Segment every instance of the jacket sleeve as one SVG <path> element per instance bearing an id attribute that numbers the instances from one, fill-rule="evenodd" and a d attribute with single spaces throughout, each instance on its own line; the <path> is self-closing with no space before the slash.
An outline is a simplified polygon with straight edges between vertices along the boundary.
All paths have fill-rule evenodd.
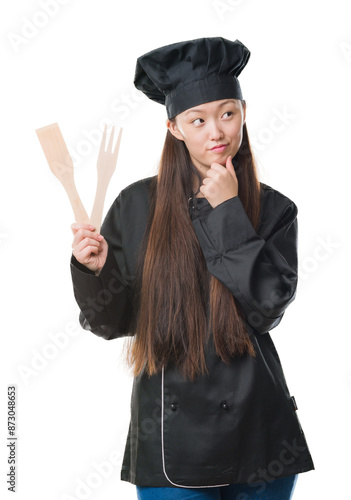
<path id="1" fill-rule="evenodd" d="M 218 205 L 213 209 L 205 212 L 193 220 L 193 226 L 204 254 L 209 272 L 228 288 L 239 303 L 249 326 L 255 331 L 262 334 L 271 330 L 279 324 L 288 305 L 295 299 L 298 276 L 297 271 L 297 206 L 290 200 L 269 213 L 273 220 L 269 223 L 270 230 L 265 234 L 265 238 L 258 235 L 254 229 L 239 197 L 235 196 Z"/>
<path id="2" fill-rule="evenodd" d="M 125 263 L 122 246 L 122 229 L 120 213 L 120 194 L 111 206 L 101 226 L 100 232 L 105 238 L 108 244 L 108 252 L 106 261 L 98 276 L 78 261 L 72 253 L 70 267 L 75 299 L 80 309 L 79 318 L 80 325 L 85 329 L 107 340 L 130 335 L 128 330 L 132 315 L 132 296 L 125 272 Z"/>

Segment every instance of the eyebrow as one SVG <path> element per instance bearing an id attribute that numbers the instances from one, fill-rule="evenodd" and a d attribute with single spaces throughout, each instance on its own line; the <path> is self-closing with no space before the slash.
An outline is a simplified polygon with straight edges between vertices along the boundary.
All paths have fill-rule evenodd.
<path id="1" fill-rule="evenodd" d="M 190 109 L 185 112 L 184 115 L 185 116 L 191 113 L 195 113 L 202 112 L 205 110 L 202 108 L 196 108 L 194 109 Z M 237 104 L 236 103 L 236 101 L 229 99 L 224 101 L 218 106 L 221 107 L 229 103 Z"/>

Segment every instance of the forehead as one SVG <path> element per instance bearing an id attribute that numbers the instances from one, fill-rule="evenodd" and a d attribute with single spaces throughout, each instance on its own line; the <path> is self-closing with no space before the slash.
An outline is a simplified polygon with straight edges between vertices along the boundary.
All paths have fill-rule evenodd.
<path id="1" fill-rule="evenodd" d="M 229 104 L 238 107 L 240 100 L 238 99 L 223 99 L 221 100 L 213 101 L 201 104 L 197 106 L 192 107 L 179 114 L 180 117 L 185 117 L 194 113 L 205 112 L 203 113 L 212 112 L 222 108 L 224 106 Z"/>

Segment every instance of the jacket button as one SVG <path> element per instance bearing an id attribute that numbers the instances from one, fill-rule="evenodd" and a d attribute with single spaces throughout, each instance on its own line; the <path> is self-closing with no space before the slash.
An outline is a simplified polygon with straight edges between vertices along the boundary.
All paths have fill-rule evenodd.
<path id="1" fill-rule="evenodd" d="M 229 407 L 226 401 L 222 401 L 221 404 L 222 408 L 226 410 L 229 408 Z"/>
<path id="2" fill-rule="evenodd" d="M 177 408 L 177 407 L 176 403 L 172 403 L 171 406 L 171 408 L 174 412 Z"/>

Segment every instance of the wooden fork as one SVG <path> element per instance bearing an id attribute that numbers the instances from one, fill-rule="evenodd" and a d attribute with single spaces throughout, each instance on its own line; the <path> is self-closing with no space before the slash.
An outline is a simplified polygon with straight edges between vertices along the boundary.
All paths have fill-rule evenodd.
<path id="1" fill-rule="evenodd" d="M 90 223 L 95 227 L 96 232 L 99 232 L 101 224 L 104 204 L 108 185 L 115 170 L 123 128 L 120 129 L 116 144 L 113 151 L 112 150 L 114 131 L 114 125 L 112 129 L 106 151 L 105 152 L 106 142 L 106 135 L 107 125 L 105 125 L 97 162 L 97 170 L 98 176 L 96 192 L 94 203 L 90 219 Z"/>

